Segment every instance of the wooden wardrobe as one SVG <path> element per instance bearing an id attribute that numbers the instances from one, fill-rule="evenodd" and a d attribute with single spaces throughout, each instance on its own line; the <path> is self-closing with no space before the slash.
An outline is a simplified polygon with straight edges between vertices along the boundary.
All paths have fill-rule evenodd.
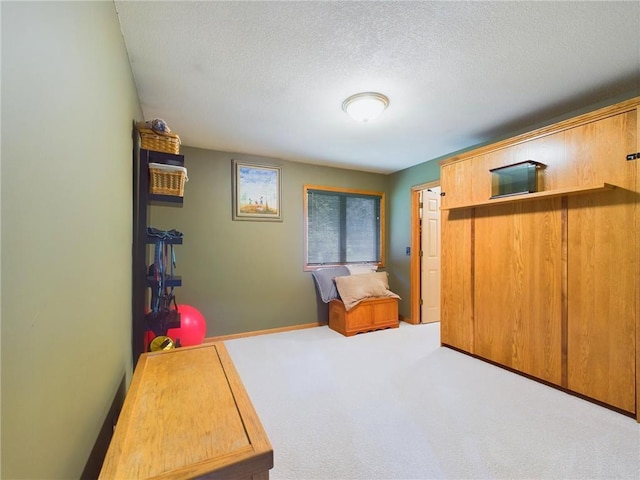
<path id="1" fill-rule="evenodd" d="M 640 193 L 638 98 L 636 98 L 447 159 L 441 165 L 442 213 L 442 256 L 441 343 L 604 404 L 640 419 L 640 311 L 640 251 L 638 198 Z M 538 191 L 491 199 L 494 176 L 489 170 L 531 160 L 544 166 L 538 171 Z"/>

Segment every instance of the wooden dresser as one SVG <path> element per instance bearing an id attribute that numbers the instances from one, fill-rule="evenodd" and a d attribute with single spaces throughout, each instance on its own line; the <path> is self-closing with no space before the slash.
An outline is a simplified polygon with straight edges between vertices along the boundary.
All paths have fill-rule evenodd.
<path id="1" fill-rule="evenodd" d="M 201 478 L 266 480 L 273 465 L 273 450 L 227 351 L 223 343 L 213 343 L 199 346 L 141 355 L 100 474 L 100 479 L 180 479 Z"/>

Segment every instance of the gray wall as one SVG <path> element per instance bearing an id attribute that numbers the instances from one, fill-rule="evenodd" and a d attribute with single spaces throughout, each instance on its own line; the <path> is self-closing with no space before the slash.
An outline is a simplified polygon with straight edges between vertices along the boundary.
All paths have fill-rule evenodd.
<path id="1" fill-rule="evenodd" d="M 207 320 L 207 337 L 295 325 L 327 320 L 326 305 L 317 303 L 315 287 L 310 273 L 303 271 L 303 184 L 343 187 L 387 192 L 388 176 L 384 175 L 289 162 L 281 160 L 182 147 L 189 178 L 185 188 L 184 204 L 181 208 L 158 206 L 151 207 L 150 225 L 164 229 L 176 229 L 184 233 L 184 244 L 176 248 L 178 274 L 183 276 L 183 286 L 175 291 L 178 303 L 192 305 L 200 310 Z M 232 221 L 232 159 L 282 166 L 282 198 L 283 222 Z M 390 203 L 387 194 L 387 212 Z"/>
<path id="2" fill-rule="evenodd" d="M 131 374 L 131 206 L 132 202 L 131 131 L 133 120 L 142 116 L 113 2 L 27 3 L 2 2 L 2 178 L 1 389 L 2 479 L 79 478 L 121 380 Z"/>

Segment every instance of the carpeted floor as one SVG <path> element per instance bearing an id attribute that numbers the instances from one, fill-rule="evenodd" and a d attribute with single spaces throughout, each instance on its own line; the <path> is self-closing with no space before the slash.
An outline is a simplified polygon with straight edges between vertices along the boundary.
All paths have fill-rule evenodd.
<path id="1" fill-rule="evenodd" d="M 274 448 L 275 465 L 271 473 L 271 479 L 587 479 L 640 478 L 640 425 L 633 419 L 439 345 L 439 324 L 413 326 L 402 323 L 400 328 L 368 333 L 347 338 L 325 327 L 237 339 L 225 342 Z"/>

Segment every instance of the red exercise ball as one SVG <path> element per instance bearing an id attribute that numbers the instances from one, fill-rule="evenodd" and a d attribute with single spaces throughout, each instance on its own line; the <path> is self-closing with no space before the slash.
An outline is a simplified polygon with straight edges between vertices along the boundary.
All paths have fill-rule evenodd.
<path id="1" fill-rule="evenodd" d="M 205 337 L 207 328 L 205 318 L 194 306 L 179 304 L 178 309 L 180 316 L 180 328 L 176 328 L 168 329 L 167 336 L 174 340 L 174 342 L 179 342 L 179 346 L 190 346 L 202 344 Z"/>

